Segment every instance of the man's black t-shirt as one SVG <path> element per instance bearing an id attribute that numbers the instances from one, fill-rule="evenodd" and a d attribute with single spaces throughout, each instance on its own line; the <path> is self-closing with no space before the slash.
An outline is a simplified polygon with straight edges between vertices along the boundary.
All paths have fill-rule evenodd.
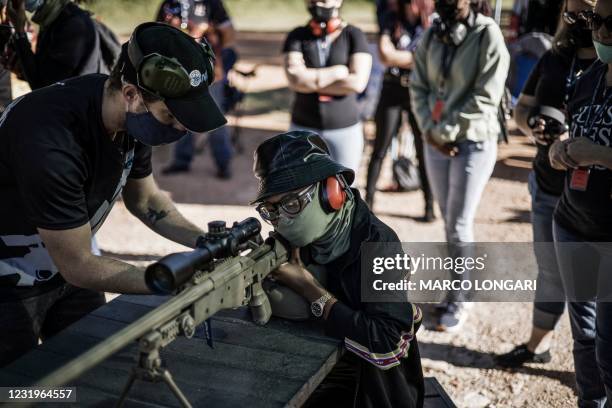
<path id="1" fill-rule="evenodd" d="M 583 71 L 593 63 L 594 59 L 576 59 L 574 66 L 574 72 L 570 73 L 573 64 L 573 57 L 550 49 L 540 59 L 532 71 L 523 89 L 523 94 L 535 97 L 537 106 L 550 106 L 561 110 L 565 108 L 565 101 L 566 93 L 572 90 L 566 89 L 568 75 L 573 76 Z M 533 167 L 538 187 L 548 194 L 558 196 L 562 194 L 565 178 L 565 171 L 559 171 L 552 168 L 548 156 L 550 146 L 537 144 L 537 153 L 533 162 Z"/>
<path id="2" fill-rule="evenodd" d="M 33 286 L 61 282 L 56 276 L 58 272 L 37 232 L 37 228 L 56 230 L 72 229 L 89 223 L 94 233 L 104 221 L 128 177 L 141 178 L 151 175 L 151 148 L 135 142 L 133 138 L 123 133 L 117 135 L 114 142 L 106 132 L 102 119 L 102 100 L 106 75 L 93 74 L 66 81 L 35 91 L 16 100 L 9 106 L 0 119 L 0 223 L 0 286 Z"/>
<path id="3" fill-rule="evenodd" d="M 331 44 L 324 44 L 324 40 L 316 38 L 309 27 L 299 27 L 290 32 L 285 42 L 283 49 L 283 53 L 294 52 L 302 52 L 307 68 L 319 68 L 340 65 L 348 66 L 352 55 L 356 53 L 369 53 L 367 41 L 362 31 L 348 24 Z M 333 96 L 321 102 L 318 93 L 301 93 L 297 92 L 293 106 L 292 113 L 292 122 L 300 126 L 318 129 L 338 129 L 352 126 L 359 122 L 360 118 L 357 102 L 357 95 L 353 93 L 343 96 Z"/>
<path id="4" fill-rule="evenodd" d="M 229 22 L 230 18 L 223 4 L 222 0 L 187 0 L 189 8 L 186 15 L 188 21 L 195 24 L 204 23 L 211 24 L 215 26 Z M 173 19 L 182 16 L 184 0 L 164 0 L 161 5 L 157 17 L 157 21 L 161 22 L 172 23 Z"/>
<path id="5" fill-rule="evenodd" d="M 591 166 L 586 192 L 570 188 L 572 170 L 568 170 L 564 190 L 554 215 L 555 219 L 561 226 L 586 240 L 612 242 L 612 170 L 599 166 Z M 568 108 L 571 120 L 570 138 L 587 137 L 596 144 L 607 147 L 612 153 L 612 106 L 609 102 L 601 115 L 597 115 L 604 98 L 604 89 L 606 96 L 612 94 L 612 87 L 605 87 L 605 75 L 607 71 L 607 65 L 598 60 L 578 81 Z M 596 95 L 597 84 L 604 75 L 600 88 Z"/>
<path id="6" fill-rule="evenodd" d="M 563 2 L 560 0 L 540 0 L 538 1 L 529 1 L 528 4 L 527 15 L 522 28 L 522 33 L 539 32 L 543 32 L 552 35 L 556 34 L 557 27 L 559 20 L 559 15 Z"/>
<path id="7" fill-rule="evenodd" d="M 95 27 L 90 14 L 72 3 L 68 3 L 56 19 L 41 31 L 38 39 L 35 55 L 31 49 L 31 43 L 25 38 L 20 38 L 16 43 L 15 48 L 25 77 L 32 89 L 37 89 L 68 78 L 101 72 L 102 59 L 99 42 Z"/>

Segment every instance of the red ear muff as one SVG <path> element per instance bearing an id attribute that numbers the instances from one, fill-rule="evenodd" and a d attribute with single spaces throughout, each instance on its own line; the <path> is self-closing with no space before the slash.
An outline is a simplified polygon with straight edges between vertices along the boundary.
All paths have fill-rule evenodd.
<path id="1" fill-rule="evenodd" d="M 342 20 L 337 17 L 333 18 L 326 23 L 321 23 L 314 20 L 314 19 L 309 22 L 309 26 L 312 32 L 315 37 L 322 37 L 324 29 L 326 34 L 328 35 L 334 32 L 342 25 Z"/>
<path id="2" fill-rule="evenodd" d="M 324 210 L 328 213 L 340 210 L 346 201 L 346 192 L 337 177 L 331 176 L 322 182 L 321 191 L 321 204 Z"/>

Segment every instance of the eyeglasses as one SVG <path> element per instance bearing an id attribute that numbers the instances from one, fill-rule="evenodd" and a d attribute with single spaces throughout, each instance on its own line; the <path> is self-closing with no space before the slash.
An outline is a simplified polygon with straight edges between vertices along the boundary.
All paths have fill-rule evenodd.
<path id="1" fill-rule="evenodd" d="M 592 13 L 593 12 L 585 10 L 577 13 L 573 12 L 565 11 L 563 14 L 563 19 L 565 23 L 572 26 L 578 24 L 582 25 L 587 28 L 589 19 Z"/>
<path id="2" fill-rule="evenodd" d="M 612 15 L 607 15 L 609 16 L 603 17 L 596 13 L 591 13 L 589 17 L 588 22 L 589 28 L 593 31 L 598 31 L 603 24 L 608 31 L 612 33 Z"/>
<path id="3" fill-rule="evenodd" d="M 274 204 L 264 202 L 259 204 L 256 209 L 264 221 L 271 223 L 277 221 L 280 215 L 280 211 L 290 218 L 293 218 L 297 215 L 313 200 L 317 185 L 314 184 L 296 193 L 291 193 L 282 198 L 278 203 Z"/>

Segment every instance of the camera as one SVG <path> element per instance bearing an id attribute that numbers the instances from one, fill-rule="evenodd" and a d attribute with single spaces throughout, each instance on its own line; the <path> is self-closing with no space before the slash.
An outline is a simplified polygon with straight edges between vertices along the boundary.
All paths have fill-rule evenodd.
<path id="1" fill-rule="evenodd" d="M 565 113 L 558 109 L 550 106 L 541 106 L 532 110 L 532 111 L 527 121 L 528 126 L 532 129 L 536 127 L 539 119 L 543 119 L 545 122 L 544 134 L 556 138 L 562 134 L 568 132 L 569 128 L 566 122 L 566 118 Z"/>

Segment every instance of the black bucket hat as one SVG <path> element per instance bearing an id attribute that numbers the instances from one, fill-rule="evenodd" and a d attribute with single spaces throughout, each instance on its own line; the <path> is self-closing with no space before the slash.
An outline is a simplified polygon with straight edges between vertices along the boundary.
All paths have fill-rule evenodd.
<path id="1" fill-rule="evenodd" d="M 315 133 L 304 131 L 292 131 L 275 136 L 262 143 L 254 153 L 254 173 L 259 182 L 257 198 L 249 204 L 254 204 L 262 201 L 269 197 L 301 188 L 320 181 L 337 174 L 342 174 L 349 185 L 353 183 L 355 176 L 354 171 L 341 165 L 332 159 L 329 153 L 329 148 L 321 137 Z"/>

